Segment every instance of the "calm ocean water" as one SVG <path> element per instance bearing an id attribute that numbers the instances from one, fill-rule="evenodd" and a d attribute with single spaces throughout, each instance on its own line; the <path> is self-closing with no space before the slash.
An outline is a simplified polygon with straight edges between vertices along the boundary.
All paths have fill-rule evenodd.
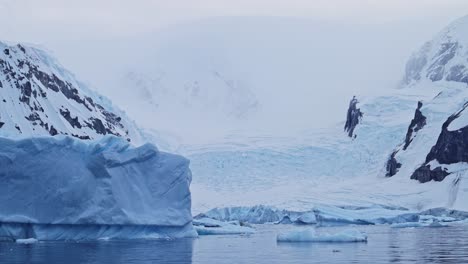
<path id="1" fill-rule="evenodd" d="M 393 229 L 386 226 L 367 226 L 354 228 L 368 233 L 369 239 L 368 243 L 335 244 L 331 243 L 318 244 L 304 243 L 276 243 L 276 233 L 293 229 L 304 228 L 286 225 L 263 225 L 257 227 L 257 233 L 249 236 L 204 236 L 197 239 L 186 239 L 166 241 L 128 241 L 76 242 L 42 242 L 30 245 L 22 245 L 9 242 L 0 242 L 0 263 L 10 264 L 21 263 L 73 264 L 78 263 L 82 264 L 121 263 L 129 264 L 136 263 L 206 263 L 220 264 L 225 263 L 253 263 L 257 264 L 270 263 L 458 263 L 468 263 L 468 225 L 461 226 L 438 228 Z M 329 229 L 318 229 L 318 232 L 335 232 L 345 228 L 337 228 Z"/>

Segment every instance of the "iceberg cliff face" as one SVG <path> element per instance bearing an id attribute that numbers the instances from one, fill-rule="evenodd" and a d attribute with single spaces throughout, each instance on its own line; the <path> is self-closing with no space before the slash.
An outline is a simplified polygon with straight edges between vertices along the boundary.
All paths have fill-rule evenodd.
<path id="1" fill-rule="evenodd" d="M 0 187 L 0 237 L 17 238 L 35 237 L 39 239 L 96 239 L 100 236 L 114 238 L 176 237 L 193 235 L 190 190 L 191 174 L 188 160 L 176 155 L 160 152 L 153 145 L 147 144 L 137 148 L 132 147 L 125 139 L 110 136 L 98 141 L 87 142 L 67 137 L 52 137 L 27 139 L 16 141 L 0 137 L 0 178 L 2 183 Z"/>

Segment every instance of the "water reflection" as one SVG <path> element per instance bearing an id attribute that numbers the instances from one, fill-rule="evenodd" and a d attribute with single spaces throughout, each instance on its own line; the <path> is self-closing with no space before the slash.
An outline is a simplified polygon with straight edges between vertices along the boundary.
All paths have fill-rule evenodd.
<path id="1" fill-rule="evenodd" d="M 366 226 L 352 227 L 367 233 L 369 238 L 368 243 L 276 243 L 276 235 L 296 227 L 289 225 L 263 225 L 257 227 L 257 233 L 250 236 L 206 236 L 195 239 L 187 239 L 167 241 L 118 241 L 75 243 L 52 242 L 29 245 L 19 245 L 14 243 L 0 242 L 0 263 L 69 264 L 98 264 L 107 263 L 114 264 L 123 263 L 127 264 L 174 263 L 211 263 L 215 264 L 246 263 L 264 264 L 279 263 L 433 263 L 468 263 L 468 226 L 461 226 L 442 228 L 416 228 L 396 229 L 385 226 Z M 324 228 L 317 232 L 336 232 L 340 230 Z M 351 227 L 341 227 L 345 229 Z"/>
<path id="2" fill-rule="evenodd" d="M 180 240 L 122 241 L 94 242 L 82 242 L 78 243 L 72 242 L 43 242 L 31 245 L 19 245 L 12 243 L 0 243 L 0 263 L 22 263 L 52 264 L 56 263 L 79 264 L 128 263 L 192 263 L 193 239 L 178 239 Z"/>

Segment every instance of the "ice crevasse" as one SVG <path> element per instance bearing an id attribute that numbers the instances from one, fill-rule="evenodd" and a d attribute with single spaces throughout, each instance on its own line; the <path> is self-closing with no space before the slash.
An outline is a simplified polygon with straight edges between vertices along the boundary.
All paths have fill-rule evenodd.
<path id="1" fill-rule="evenodd" d="M 19 140 L 0 138 L 0 211 L 0 239 L 16 239 L 35 238 L 41 240 L 121 239 L 146 238 L 172 238 L 197 236 L 192 226 L 190 185 L 191 177 L 188 160 L 180 156 L 161 152 L 154 146 L 149 144 L 134 148 L 124 139 L 112 136 L 107 136 L 99 140 L 87 142 L 64 136 L 31 138 Z"/>

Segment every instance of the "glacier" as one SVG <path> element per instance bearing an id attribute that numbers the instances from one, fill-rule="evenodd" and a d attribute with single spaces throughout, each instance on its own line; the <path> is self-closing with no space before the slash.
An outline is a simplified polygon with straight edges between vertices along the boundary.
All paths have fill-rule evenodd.
<path id="1" fill-rule="evenodd" d="M 190 184 L 191 176 L 188 160 L 180 156 L 161 152 L 154 146 L 149 143 L 135 148 L 123 138 L 107 136 L 99 140 L 86 142 L 65 136 L 41 137 L 17 140 L 0 137 L 0 178 L 2 182 L 0 188 L 0 239 L 12 240 L 33 238 L 40 240 L 124 239 L 193 237 L 197 235 L 192 225 Z"/>

